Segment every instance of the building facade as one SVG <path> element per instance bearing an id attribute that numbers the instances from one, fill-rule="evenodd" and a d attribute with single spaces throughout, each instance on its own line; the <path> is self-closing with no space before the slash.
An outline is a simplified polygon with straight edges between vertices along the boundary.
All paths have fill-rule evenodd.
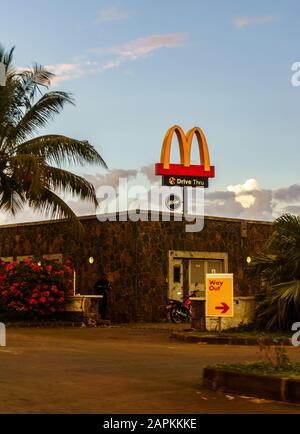
<path id="1" fill-rule="evenodd" d="M 190 233 L 185 232 L 185 221 L 113 221 L 99 222 L 95 216 L 81 217 L 84 229 L 82 233 L 74 232 L 68 221 L 59 220 L 0 226 L 0 256 L 5 260 L 15 260 L 20 261 L 29 256 L 44 256 L 61 261 L 71 260 L 76 270 L 76 292 L 82 294 L 93 294 L 94 284 L 102 272 L 108 273 L 113 287 L 109 303 L 109 315 L 113 322 L 146 321 L 158 321 L 165 318 L 165 313 L 161 306 L 165 304 L 168 298 L 179 298 L 189 290 L 197 290 L 204 294 L 205 273 L 210 272 L 229 272 L 234 274 L 234 294 L 238 302 L 252 296 L 258 288 L 258 282 L 246 276 L 246 258 L 252 256 L 262 248 L 272 229 L 272 223 L 212 217 L 205 217 L 204 228 L 201 232 Z"/>

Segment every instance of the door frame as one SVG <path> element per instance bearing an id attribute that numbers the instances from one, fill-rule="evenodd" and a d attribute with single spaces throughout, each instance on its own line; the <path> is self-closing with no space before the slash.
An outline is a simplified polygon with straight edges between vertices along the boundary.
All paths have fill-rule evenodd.
<path id="1" fill-rule="evenodd" d="M 168 253 L 168 297 L 172 293 L 173 279 L 173 259 L 197 259 L 210 260 L 208 259 L 217 260 L 222 260 L 224 265 L 223 273 L 228 273 L 228 252 L 218 252 L 196 251 L 169 250 Z"/>

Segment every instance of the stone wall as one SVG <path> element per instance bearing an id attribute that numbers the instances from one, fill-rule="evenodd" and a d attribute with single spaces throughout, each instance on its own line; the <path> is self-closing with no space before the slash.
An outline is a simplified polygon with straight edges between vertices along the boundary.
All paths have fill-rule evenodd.
<path id="1" fill-rule="evenodd" d="M 156 321 L 165 317 L 165 312 L 160 306 L 166 303 L 168 294 L 168 251 L 173 250 L 219 252 L 228 252 L 228 272 L 234 273 L 235 296 L 253 295 L 258 283 L 245 276 L 246 257 L 254 255 L 263 245 L 271 231 L 271 224 L 262 222 L 249 222 L 232 219 L 206 217 L 203 231 L 196 233 L 185 233 L 185 222 L 156 222 L 140 221 L 136 223 L 130 221 L 122 222 L 99 222 L 94 216 L 81 218 L 85 231 L 80 234 L 74 232 L 68 222 L 62 221 L 33 223 L 20 225 L 9 225 L 0 227 L 0 257 L 28 255 L 38 255 L 62 253 L 65 261 L 69 257 L 77 269 L 77 292 L 84 294 L 93 293 L 93 286 L 102 271 L 109 273 L 113 284 L 113 289 L 109 305 L 109 314 L 112 320 L 117 322 L 138 321 Z M 95 258 L 94 264 L 90 264 L 87 259 L 91 256 Z"/>

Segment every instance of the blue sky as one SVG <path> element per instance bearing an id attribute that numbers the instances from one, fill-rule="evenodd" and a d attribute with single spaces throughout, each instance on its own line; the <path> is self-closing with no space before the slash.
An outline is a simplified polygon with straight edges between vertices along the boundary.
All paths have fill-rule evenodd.
<path id="1" fill-rule="evenodd" d="M 228 191 L 228 186 L 244 185 L 246 180 L 255 179 L 255 190 L 275 191 L 299 183 L 300 89 L 291 86 L 292 64 L 300 60 L 300 2 L 295 0 L 279 1 L 166 0 L 120 1 L 85 0 L 44 1 L 28 0 L 25 5 L 23 1 L 11 0 L 1 7 L 1 42 L 5 47 L 16 46 L 15 65 L 22 67 L 36 61 L 58 73 L 54 87 L 74 93 L 76 107 L 70 107 L 47 128 L 47 132 L 57 132 L 91 141 L 101 153 L 110 169 L 136 169 L 159 161 L 161 143 L 166 130 L 173 124 L 179 124 L 186 130 L 198 124 L 206 134 L 212 161 L 216 168 L 216 176 L 209 191 Z M 100 170 L 94 167 L 81 169 L 82 173 L 93 175 Z M 292 206 L 299 206 L 294 196 Z M 174 161 L 178 153 L 174 150 L 172 154 Z"/>

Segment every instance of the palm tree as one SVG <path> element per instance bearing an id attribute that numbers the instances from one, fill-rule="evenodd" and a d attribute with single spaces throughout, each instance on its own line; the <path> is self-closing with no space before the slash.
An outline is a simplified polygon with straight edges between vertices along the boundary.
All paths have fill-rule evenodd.
<path id="1" fill-rule="evenodd" d="M 288 214 L 284 214 L 274 222 L 274 230 L 265 247 L 265 251 L 256 256 L 250 265 L 249 270 L 253 275 L 260 275 L 261 279 L 261 288 L 258 294 L 257 321 L 260 328 L 271 329 L 290 329 L 292 324 L 300 319 L 300 216 Z"/>
<path id="2" fill-rule="evenodd" d="M 104 160 L 89 142 L 75 139 L 61 135 L 36 135 L 39 129 L 46 126 L 50 120 L 60 113 L 66 104 L 75 104 L 70 94 L 59 91 L 46 91 L 54 75 L 38 64 L 34 64 L 31 69 L 19 71 L 12 67 L 12 63 L 14 48 L 7 52 L 0 46 L 0 61 L 5 65 L 6 85 L 0 88 L 0 210 L 8 211 L 14 215 L 27 204 L 37 210 L 49 213 L 52 218 L 60 217 L 76 219 L 76 215 L 59 195 L 63 193 L 96 203 L 96 198 L 94 188 L 87 180 L 63 168 L 66 163 L 73 163 L 83 165 L 87 163 L 99 164 L 106 168 Z"/>

